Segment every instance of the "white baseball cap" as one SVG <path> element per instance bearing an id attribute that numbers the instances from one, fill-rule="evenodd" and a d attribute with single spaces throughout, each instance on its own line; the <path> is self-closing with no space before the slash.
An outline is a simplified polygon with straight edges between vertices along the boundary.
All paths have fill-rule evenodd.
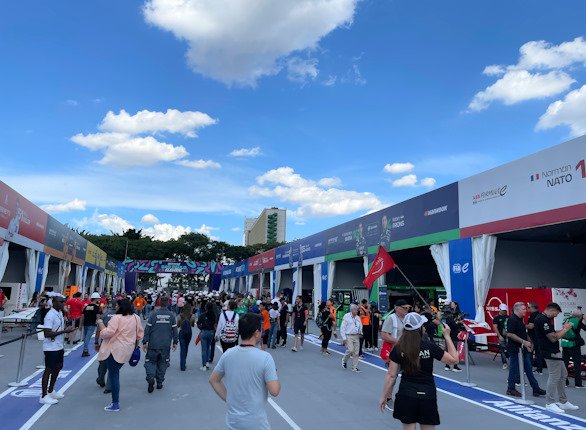
<path id="1" fill-rule="evenodd" d="M 508 306 L 506 304 L 502 303 L 499 306 L 499 310 L 504 311 L 508 311 Z"/>
<path id="2" fill-rule="evenodd" d="M 98 292 L 94 292 L 93 294 L 92 292 L 90 299 L 100 299 L 101 297 L 99 293 Z"/>
<path id="3" fill-rule="evenodd" d="M 416 330 L 423 326 L 428 320 L 425 316 L 420 315 L 416 312 L 412 312 L 407 314 L 404 318 L 403 322 L 405 330 L 412 331 Z"/>

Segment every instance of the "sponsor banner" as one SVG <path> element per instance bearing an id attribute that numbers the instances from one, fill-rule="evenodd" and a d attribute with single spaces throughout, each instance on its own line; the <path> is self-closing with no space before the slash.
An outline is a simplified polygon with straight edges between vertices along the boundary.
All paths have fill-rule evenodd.
<path id="1" fill-rule="evenodd" d="M 248 275 L 248 260 L 244 260 L 234 265 L 234 271 L 235 275 L 239 277 L 243 276 Z"/>
<path id="2" fill-rule="evenodd" d="M 26 247 L 42 251 L 44 242 L 48 215 L 42 210 L 8 186 L 4 183 L 0 181 L 0 239 L 19 244 Z"/>
<path id="3" fill-rule="evenodd" d="M 586 289 L 564 288 L 553 288 L 552 290 L 553 302 L 558 303 L 563 311 L 554 319 L 555 328 L 559 330 L 562 328 L 563 322 L 570 314 L 572 310 L 580 306 L 582 307 L 583 312 L 586 312 Z M 586 345 L 582 349 L 582 354 L 586 353 Z"/>
<path id="4" fill-rule="evenodd" d="M 463 236 L 477 235 L 532 227 L 553 222 L 561 222 L 586 218 L 586 211 L 567 211 L 559 212 L 560 208 L 578 207 L 586 202 L 586 167 L 585 163 L 586 153 L 586 137 L 581 137 L 463 180 L 458 183 L 459 191 L 460 225 Z M 555 221 L 546 215 L 549 211 L 556 211 Z M 514 220 L 510 227 L 504 220 Z M 541 214 L 537 219 L 531 214 Z M 480 230 L 473 226 L 484 226 Z"/>
<path id="5" fill-rule="evenodd" d="M 513 307 L 516 302 L 522 302 L 526 303 L 530 301 L 537 303 L 540 311 L 544 310 L 546 305 L 552 302 L 552 290 L 547 288 L 493 288 L 489 290 L 485 304 L 485 321 L 492 327 L 494 318 L 499 312 L 499 306 L 502 302 L 509 307 L 509 316 Z M 528 318 L 529 312 L 525 318 Z"/>
<path id="6" fill-rule="evenodd" d="M 275 266 L 281 266 L 286 265 L 291 268 L 298 265 L 300 257 L 299 250 L 299 241 L 295 241 L 281 246 L 275 249 Z"/>
<path id="7" fill-rule="evenodd" d="M 326 249 L 326 237 L 325 232 L 321 232 L 299 240 L 299 251 L 301 255 L 301 260 L 307 260 L 315 258 L 324 257 Z"/>
<path id="8" fill-rule="evenodd" d="M 125 264 L 122 262 L 117 262 L 117 274 L 120 279 L 121 279 L 125 276 L 126 270 Z"/>
<path id="9" fill-rule="evenodd" d="M 222 270 L 222 278 L 224 278 L 224 279 L 233 277 L 235 272 L 234 271 L 234 265 L 227 265 L 229 266 L 224 266 Z"/>
<path id="10" fill-rule="evenodd" d="M 106 265 L 107 254 L 102 250 L 90 242 L 87 242 L 86 262 L 95 267 L 102 269 L 104 269 Z"/>
<path id="11" fill-rule="evenodd" d="M 381 245 L 388 251 L 392 246 L 392 242 L 405 240 L 446 231 L 458 229 L 459 224 L 458 209 L 458 185 L 454 183 L 374 213 L 362 217 L 333 228 L 326 231 L 326 255 L 351 251 L 355 256 L 366 255 L 369 247 Z"/>
<path id="12" fill-rule="evenodd" d="M 125 260 L 126 270 L 127 273 L 168 273 L 191 274 L 217 274 L 221 275 L 223 267 L 222 263 L 210 262 L 176 261 L 162 260 L 129 260 Z"/>
<path id="13" fill-rule="evenodd" d="M 46 232 L 44 252 L 59 259 L 71 261 L 75 264 L 80 265 L 84 264 L 86 257 L 88 241 L 77 233 L 59 222 L 55 218 L 48 216 Z"/>
<path id="14" fill-rule="evenodd" d="M 106 260 L 105 271 L 108 274 L 113 276 L 117 274 L 117 268 L 118 262 L 113 257 L 107 256 Z"/>
<path id="15" fill-rule="evenodd" d="M 275 249 L 273 249 L 253 256 L 248 259 L 248 269 L 249 273 L 255 273 L 269 269 L 274 268 L 275 264 Z"/>
<path id="16" fill-rule="evenodd" d="M 452 299 L 458 303 L 462 312 L 474 316 L 476 312 L 474 288 L 474 280 L 472 258 L 472 238 L 449 241 L 450 277 Z"/>

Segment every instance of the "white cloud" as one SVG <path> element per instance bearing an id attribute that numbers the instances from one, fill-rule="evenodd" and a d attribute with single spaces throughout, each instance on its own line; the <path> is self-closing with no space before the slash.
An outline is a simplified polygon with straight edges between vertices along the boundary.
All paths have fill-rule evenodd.
<path id="1" fill-rule="evenodd" d="M 214 231 L 220 230 L 220 228 L 216 227 L 209 226 L 205 224 L 201 224 L 203 225 L 197 229 L 195 229 L 195 232 L 203 234 L 209 237 L 213 240 L 219 240 L 218 236 L 214 236 L 211 234 L 213 230 Z"/>
<path id="2" fill-rule="evenodd" d="M 121 234 L 125 231 L 129 229 L 133 229 L 134 227 L 131 223 L 117 215 L 113 214 L 97 214 L 97 223 L 104 228 L 109 231 L 116 234 Z"/>
<path id="3" fill-rule="evenodd" d="M 74 211 L 86 211 L 86 201 L 75 198 L 75 199 L 66 203 L 58 204 L 52 204 L 42 205 L 41 208 L 46 211 L 50 213 L 60 213 Z"/>
<path id="4" fill-rule="evenodd" d="M 579 89 L 572 91 L 565 96 L 564 100 L 559 100 L 549 105 L 548 109 L 541 117 L 537 125 L 537 129 L 549 129 L 561 125 L 565 125 L 570 127 L 572 135 L 575 136 L 586 134 L 586 84 Z"/>
<path id="5" fill-rule="evenodd" d="M 426 177 L 426 178 L 421 179 L 420 184 L 421 186 L 430 188 L 435 186 L 437 181 L 436 180 L 436 179 L 430 177 Z"/>
<path id="6" fill-rule="evenodd" d="M 340 178 L 338 177 L 325 177 L 327 178 L 323 178 L 318 181 L 318 185 L 325 187 L 336 187 L 341 186 L 342 182 Z"/>
<path id="7" fill-rule="evenodd" d="M 217 120 L 212 118 L 207 114 L 195 111 L 180 111 L 173 109 L 169 109 L 165 112 L 142 110 L 133 115 L 128 114 L 123 108 L 118 115 L 109 110 L 99 127 L 101 130 L 132 135 L 147 133 L 165 132 L 178 133 L 191 138 L 197 137 L 196 129 L 216 124 Z"/>
<path id="8" fill-rule="evenodd" d="M 392 181 L 393 188 L 394 187 L 415 187 L 417 184 L 417 176 L 414 174 L 410 174 L 402 177 L 398 179 Z"/>
<path id="9" fill-rule="evenodd" d="M 214 161 L 210 160 L 205 160 L 199 159 L 201 160 L 180 160 L 175 163 L 184 167 L 187 167 L 195 169 L 220 168 L 221 166 L 220 164 Z"/>
<path id="10" fill-rule="evenodd" d="M 567 67 L 577 63 L 581 63 L 586 66 L 586 41 L 581 37 L 577 37 L 572 41 L 564 42 L 559 45 L 554 45 L 545 41 L 531 41 L 523 45 L 520 49 L 520 59 L 517 67 L 529 70 L 532 69 L 558 69 Z"/>
<path id="11" fill-rule="evenodd" d="M 287 73 L 289 80 L 303 84 L 316 79 L 319 73 L 318 67 L 318 60 L 314 58 L 305 59 L 298 57 L 291 57 L 287 62 Z"/>
<path id="12" fill-rule="evenodd" d="M 145 214 L 141 219 L 141 223 L 146 224 L 158 224 L 161 222 L 160 221 L 155 215 L 148 213 L 150 214 Z"/>
<path id="13" fill-rule="evenodd" d="M 295 225 L 302 226 L 306 225 L 306 222 L 301 220 L 297 220 L 299 221 L 295 221 Z"/>
<path id="14" fill-rule="evenodd" d="M 338 79 L 338 77 L 334 75 L 329 75 L 325 81 L 324 80 L 323 85 L 328 86 L 334 86 L 336 83 Z"/>
<path id="15" fill-rule="evenodd" d="M 505 75 L 492 85 L 475 95 L 468 108 L 473 111 L 480 111 L 485 109 L 494 101 L 502 101 L 504 104 L 509 105 L 533 99 L 541 99 L 557 95 L 567 90 L 576 81 L 566 73 L 562 71 L 551 71 L 545 74 L 539 73 L 531 73 L 526 70 L 508 70 Z"/>
<path id="16" fill-rule="evenodd" d="M 71 99 L 69 99 L 65 101 L 65 104 L 72 107 L 76 107 L 79 106 L 79 102 L 75 100 Z"/>
<path id="17" fill-rule="evenodd" d="M 241 228 L 239 227 L 235 227 L 231 228 L 231 230 L 232 231 L 236 232 L 241 231 Z"/>
<path id="18" fill-rule="evenodd" d="M 147 228 L 142 230 L 143 234 L 150 236 L 155 240 L 167 241 L 173 239 L 178 239 L 181 235 L 191 233 L 192 231 L 191 227 L 188 226 L 184 227 L 180 225 L 174 226 L 167 223 L 161 224 L 156 224 L 152 227 Z"/>
<path id="19" fill-rule="evenodd" d="M 326 216 L 350 214 L 359 211 L 364 211 L 384 207 L 381 202 L 373 193 L 343 190 L 335 188 L 321 187 L 314 181 L 303 178 L 290 167 L 282 167 L 268 171 L 256 179 L 258 184 L 249 188 L 249 192 L 252 196 L 275 198 L 283 202 L 289 202 L 298 206 L 291 211 L 291 215 L 299 218 L 311 216 Z"/>
<path id="20" fill-rule="evenodd" d="M 486 67 L 483 71 L 483 74 L 489 76 L 498 76 L 502 75 L 506 72 L 506 68 L 501 65 L 491 65 Z"/>
<path id="21" fill-rule="evenodd" d="M 261 155 L 261 151 L 260 147 L 254 147 L 252 148 L 242 148 L 231 151 L 229 155 L 235 157 L 255 157 Z"/>
<path id="22" fill-rule="evenodd" d="M 187 61 L 196 72 L 227 84 L 254 85 L 260 77 L 277 74 L 285 64 L 282 60 L 294 53 L 316 48 L 320 40 L 338 27 L 351 24 L 358 0 L 257 0 L 253 2 L 245 0 L 218 0 L 210 1 L 188 0 L 148 0 L 144 7 L 144 17 L 147 22 L 172 33 L 178 38 L 188 42 Z"/>
<path id="23" fill-rule="evenodd" d="M 384 167 L 384 171 L 388 173 L 397 174 L 406 173 L 411 172 L 414 168 L 415 167 L 412 163 L 408 162 L 404 163 L 398 163 L 386 164 Z"/>

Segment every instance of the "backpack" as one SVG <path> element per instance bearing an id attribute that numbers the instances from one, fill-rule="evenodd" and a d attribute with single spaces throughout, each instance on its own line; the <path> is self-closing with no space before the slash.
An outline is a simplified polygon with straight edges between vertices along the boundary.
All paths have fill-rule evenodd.
<path id="1" fill-rule="evenodd" d="M 223 311 L 223 315 L 225 320 L 225 324 L 223 328 L 220 335 L 220 340 L 225 343 L 233 343 L 237 342 L 238 338 L 238 329 L 236 321 L 235 323 L 236 312 L 234 312 L 231 320 L 229 320 L 227 316 L 225 311 Z"/>
<path id="2" fill-rule="evenodd" d="M 315 322 L 318 328 L 322 328 L 325 324 L 325 321 L 323 320 L 322 313 L 320 312 L 316 315 Z"/>
<path id="3" fill-rule="evenodd" d="M 189 338 L 189 340 L 192 336 L 192 330 L 190 322 L 188 319 L 184 319 L 180 328 L 181 334 L 184 338 Z"/>

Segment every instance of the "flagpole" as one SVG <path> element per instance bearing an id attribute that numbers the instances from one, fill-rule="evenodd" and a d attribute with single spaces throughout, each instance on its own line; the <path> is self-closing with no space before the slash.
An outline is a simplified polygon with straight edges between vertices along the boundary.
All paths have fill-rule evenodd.
<path id="1" fill-rule="evenodd" d="M 416 293 L 423 302 L 425 306 L 429 307 L 430 310 L 431 308 L 431 306 L 429 304 L 423 297 L 409 279 L 404 273 L 399 266 L 395 263 L 395 266 L 397 269 L 405 279 L 406 279 L 410 286 Z"/>

